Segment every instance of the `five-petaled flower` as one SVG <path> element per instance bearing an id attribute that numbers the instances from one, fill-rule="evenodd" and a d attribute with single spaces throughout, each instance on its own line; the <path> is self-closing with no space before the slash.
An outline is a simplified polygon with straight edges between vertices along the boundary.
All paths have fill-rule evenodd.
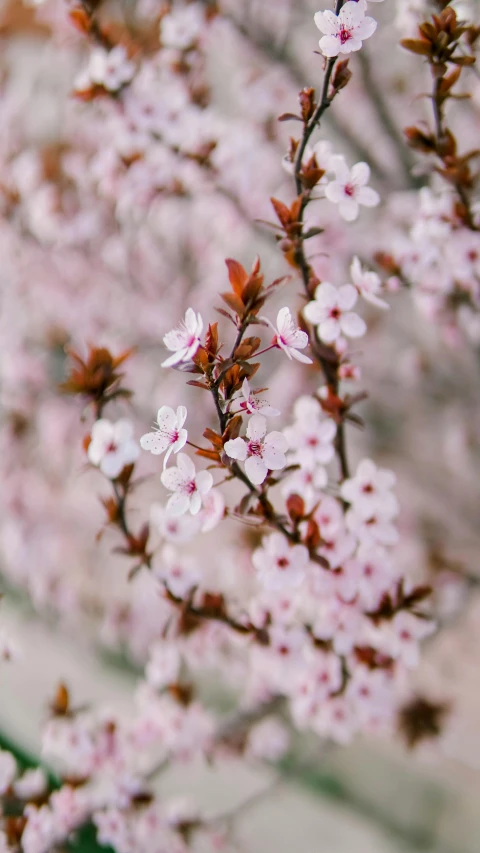
<path id="1" fill-rule="evenodd" d="M 165 346 L 174 353 L 166 359 L 162 364 L 163 368 L 173 366 L 182 362 L 189 362 L 193 357 L 197 351 L 200 344 L 200 338 L 203 328 L 203 321 L 201 315 L 194 312 L 192 308 L 188 308 L 186 312 L 184 321 L 177 327 L 166 334 L 163 339 Z"/>
<path id="2" fill-rule="evenodd" d="M 275 335 L 272 345 L 282 349 L 291 361 L 292 358 L 306 364 L 311 364 L 313 360 L 298 351 L 308 346 L 308 335 L 297 327 L 288 308 L 284 307 L 278 312 L 276 328 L 268 318 L 262 318 L 273 328 Z"/>
<path id="3" fill-rule="evenodd" d="M 335 180 L 330 182 L 325 189 L 325 194 L 328 200 L 338 205 L 339 212 L 342 218 L 350 222 L 357 218 L 359 211 L 359 206 L 373 207 L 379 204 L 380 198 L 377 192 L 367 185 L 370 178 L 370 169 L 367 163 L 359 162 L 349 169 L 343 155 L 337 155 L 331 158 L 331 168 L 335 175 Z"/>
<path id="4" fill-rule="evenodd" d="M 258 573 L 259 580 L 267 589 L 280 589 L 284 587 L 296 587 L 301 584 L 305 576 L 309 560 L 309 553 L 307 548 L 300 544 L 291 545 L 286 537 L 282 533 L 276 532 L 263 539 L 262 546 L 255 551 L 252 556 L 252 562 Z"/>
<path id="5" fill-rule="evenodd" d="M 280 415 L 280 411 L 272 407 L 264 400 L 256 396 L 250 389 L 249 381 L 245 378 L 242 384 L 241 394 L 234 399 L 230 408 L 231 413 L 239 413 L 243 412 L 253 415 L 257 413 L 261 414 L 265 417 L 274 417 Z"/>
<path id="6" fill-rule="evenodd" d="M 330 344 L 336 341 L 342 334 L 348 337 L 361 337 L 366 331 L 365 321 L 351 310 L 357 301 L 357 291 L 353 285 L 347 284 L 337 287 L 328 282 L 324 282 L 315 289 L 314 299 L 304 307 L 303 314 L 308 321 L 316 325 L 319 338 L 325 343 Z"/>
<path id="7" fill-rule="evenodd" d="M 111 479 L 117 478 L 126 466 L 132 464 L 137 460 L 139 453 L 139 447 L 133 436 L 133 426 L 129 420 L 123 419 L 113 423 L 106 419 L 99 419 L 93 425 L 91 432 L 91 440 L 89 444 L 87 453 L 89 461 L 100 469 L 105 476 Z"/>
<path id="8" fill-rule="evenodd" d="M 358 292 L 365 300 L 378 307 L 384 309 L 389 309 L 389 304 L 376 295 L 381 289 L 382 284 L 379 275 L 373 271 L 363 270 L 359 259 L 356 255 L 351 262 L 350 273 L 352 281 Z"/>
<path id="9" fill-rule="evenodd" d="M 315 24 L 324 35 L 319 42 L 320 49 L 325 56 L 334 57 L 341 53 L 347 54 L 359 50 L 362 46 L 362 41 L 372 35 L 376 30 L 377 22 L 372 18 L 365 15 L 365 8 L 364 4 L 350 0 L 345 3 L 337 16 L 330 10 L 316 12 L 314 18 Z"/>
<path id="10" fill-rule="evenodd" d="M 94 85 L 100 86 L 111 92 L 115 92 L 131 81 L 135 73 L 135 65 L 129 58 L 125 49 L 122 45 L 118 45 L 108 52 L 101 47 L 97 47 L 91 54 L 88 66 L 78 77 L 75 83 L 75 87 L 78 92 L 86 91 Z"/>
<path id="11" fill-rule="evenodd" d="M 285 467 L 286 463 L 285 453 L 287 449 L 287 441 L 283 434 L 277 431 L 273 431 L 267 435 L 267 421 L 262 415 L 253 415 L 248 422 L 246 440 L 240 437 L 227 441 L 224 446 L 225 453 L 231 458 L 245 463 L 245 472 L 252 483 L 258 485 L 263 483 L 269 470 L 279 470 Z"/>
<path id="12" fill-rule="evenodd" d="M 185 446 L 187 439 L 187 430 L 183 428 L 187 415 L 187 409 L 183 406 L 179 406 L 176 412 L 171 408 L 167 406 L 162 406 L 159 410 L 157 416 L 157 426 L 154 431 L 143 435 L 140 439 L 140 444 L 143 449 L 149 451 L 156 456 L 166 451 L 164 462 L 164 468 L 166 467 L 168 459 L 172 452 L 177 453 Z"/>
<path id="13" fill-rule="evenodd" d="M 162 472 L 161 479 L 162 483 L 172 493 L 166 507 L 168 513 L 172 515 L 182 515 L 188 511 L 195 516 L 201 509 L 203 497 L 209 492 L 213 484 L 212 475 L 207 471 L 196 472 L 195 466 L 191 459 L 184 453 L 179 453 L 177 459 L 177 466 L 166 469 Z"/>

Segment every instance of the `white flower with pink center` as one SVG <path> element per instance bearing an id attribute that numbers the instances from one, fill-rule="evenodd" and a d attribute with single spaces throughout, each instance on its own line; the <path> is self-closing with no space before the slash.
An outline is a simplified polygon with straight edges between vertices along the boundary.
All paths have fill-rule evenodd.
<path id="1" fill-rule="evenodd" d="M 351 508 L 346 515 L 346 524 L 348 528 L 358 539 L 362 544 L 377 544 L 385 546 L 391 546 L 397 543 L 399 537 L 397 529 L 391 520 L 391 516 L 387 509 L 387 515 L 383 514 L 381 509 L 377 508 L 371 515 L 367 515 L 363 512 L 359 512 L 356 508 Z"/>
<path id="2" fill-rule="evenodd" d="M 380 277 L 373 271 L 363 270 L 359 259 L 356 255 L 351 262 L 350 273 L 352 281 L 358 292 L 364 299 L 377 307 L 384 309 L 389 309 L 389 304 L 376 295 L 381 291 L 382 285 Z"/>
<path id="3" fill-rule="evenodd" d="M 356 163 L 350 170 L 343 156 L 337 155 L 332 158 L 331 164 L 332 170 L 335 174 L 335 180 L 330 182 L 325 189 L 325 194 L 328 200 L 339 206 L 339 212 L 341 217 L 348 222 L 353 221 L 357 218 L 359 211 L 359 206 L 374 207 L 380 203 L 380 196 L 375 190 L 367 186 L 370 178 L 370 169 L 367 163 L 363 162 Z"/>
<path id="4" fill-rule="evenodd" d="M 100 469 L 104 475 L 110 479 L 116 479 L 126 466 L 132 464 L 137 460 L 140 450 L 138 445 L 133 436 L 133 427 L 130 421 L 126 419 L 122 419 L 114 423 L 102 418 L 94 423 L 91 432 L 91 439 L 87 453 L 89 461 Z"/>
<path id="5" fill-rule="evenodd" d="M 355 476 L 346 480 L 342 483 L 340 491 L 343 499 L 352 505 L 356 513 L 367 519 L 371 517 L 378 511 L 383 519 L 388 520 L 394 517 L 398 511 L 398 504 L 395 496 L 391 491 L 395 484 L 396 480 L 395 474 L 391 470 L 378 468 L 374 462 L 368 459 L 364 459 L 359 463 Z"/>
<path id="6" fill-rule="evenodd" d="M 195 516 L 201 509 L 203 498 L 210 490 L 213 484 L 212 475 L 207 471 L 201 471 L 197 473 L 194 463 L 186 454 L 179 453 L 177 459 L 177 466 L 162 471 L 161 480 L 164 486 L 172 493 L 166 507 L 168 513 L 174 516 L 182 515 L 188 511 Z"/>
<path id="7" fill-rule="evenodd" d="M 297 327 L 288 308 L 284 307 L 278 313 L 276 326 L 266 317 L 262 318 L 271 326 L 275 333 L 272 345 L 282 349 L 290 360 L 295 359 L 306 364 L 311 364 L 312 360 L 298 350 L 305 349 L 309 342 L 308 335 Z"/>
<path id="8" fill-rule="evenodd" d="M 286 466 L 286 458 L 287 442 L 284 435 L 276 430 L 267 434 L 267 421 L 262 415 L 253 415 L 250 419 L 247 426 L 246 439 L 240 437 L 227 441 L 224 446 L 225 453 L 231 458 L 245 463 L 245 472 L 251 482 L 255 485 L 263 484 L 269 470 L 280 470 Z"/>
<path id="9" fill-rule="evenodd" d="M 184 362 L 190 362 L 200 346 L 200 337 L 203 330 L 203 321 L 201 315 L 194 312 L 192 308 L 188 308 L 186 312 L 184 321 L 177 327 L 169 332 L 162 338 L 165 345 L 173 354 L 162 363 L 162 367 L 169 367 Z"/>
<path id="10" fill-rule="evenodd" d="M 275 417 L 280 415 L 280 411 L 270 406 L 268 402 L 256 396 L 256 393 L 251 391 L 248 380 L 245 378 L 242 384 L 241 394 L 233 400 L 230 410 L 233 413 L 248 413 L 249 415 L 260 414 L 265 417 Z"/>
<path id="11" fill-rule="evenodd" d="M 188 542 L 198 533 L 199 527 L 199 516 L 194 517 L 190 515 L 177 516 L 173 516 L 168 513 L 163 505 L 156 503 L 150 507 L 150 523 L 166 541 L 177 544 L 182 544 Z"/>
<path id="12" fill-rule="evenodd" d="M 342 334 L 348 337 L 356 338 L 364 335 L 366 331 L 366 324 L 357 314 L 351 311 L 357 301 L 357 291 L 353 285 L 347 284 L 337 287 L 328 282 L 324 282 L 316 288 L 313 300 L 308 303 L 303 310 L 304 317 L 310 322 L 316 326 L 318 336 L 325 344 L 331 344 L 338 340 Z"/>
<path id="13" fill-rule="evenodd" d="M 351 0 L 345 3 L 337 16 L 330 10 L 316 13 L 314 19 L 316 26 L 324 35 L 319 42 L 320 49 L 325 56 L 334 57 L 341 53 L 347 54 L 361 49 L 362 41 L 373 35 L 377 27 L 377 22 L 372 18 L 365 15 L 365 8 L 364 4 Z"/>
<path id="14" fill-rule="evenodd" d="M 309 561 L 309 552 L 305 546 L 299 544 L 291 545 L 286 537 L 280 532 L 276 532 L 263 539 L 261 548 L 256 549 L 252 556 L 252 562 L 258 573 L 259 582 L 267 589 L 280 589 L 284 587 L 297 587 L 301 584 L 305 577 Z"/>
<path id="15" fill-rule="evenodd" d="M 312 397 L 302 396 L 295 402 L 294 413 L 295 419 L 294 423 L 283 430 L 289 449 L 289 462 L 296 463 L 311 471 L 330 462 L 334 455 L 334 448 L 333 443 L 337 428 L 334 420 L 323 416 L 319 403 Z M 321 473 L 319 479 L 324 479 Z"/>
<path id="16" fill-rule="evenodd" d="M 410 668 L 417 667 L 419 660 L 419 641 L 430 635 L 436 629 L 433 621 L 426 619 L 422 619 L 407 611 L 400 611 L 390 620 L 384 620 L 377 625 L 371 624 L 369 631 L 369 641 L 383 653 L 391 655 L 395 659 L 402 661 L 404 665 Z"/>
<path id="17" fill-rule="evenodd" d="M 88 67 L 78 77 L 75 83 L 76 91 L 84 91 L 91 88 L 92 84 L 102 86 L 109 91 L 116 92 L 123 86 L 131 81 L 135 73 L 135 64 L 129 60 L 126 50 L 122 45 L 118 45 L 108 52 L 100 47 L 94 49 L 90 56 Z"/>
<path id="18" fill-rule="evenodd" d="M 185 446 L 188 435 L 187 430 L 183 428 L 187 415 L 187 409 L 183 406 L 179 406 L 176 412 L 171 408 L 167 406 L 162 406 L 159 410 L 157 416 L 157 426 L 154 431 L 144 435 L 140 439 L 140 444 L 143 449 L 149 451 L 154 455 L 159 455 L 166 451 L 164 462 L 164 469 L 172 452 L 177 453 Z"/>

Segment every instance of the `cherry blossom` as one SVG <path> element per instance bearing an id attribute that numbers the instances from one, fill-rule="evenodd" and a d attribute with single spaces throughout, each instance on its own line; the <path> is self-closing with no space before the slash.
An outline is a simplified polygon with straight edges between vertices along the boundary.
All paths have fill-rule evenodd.
<path id="1" fill-rule="evenodd" d="M 330 418 L 322 416 L 320 406 L 312 399 L 307 403 L 308 398 L 301 397 L 296 402 L 294 411 L 295 420 L 292 425 L 283 429 L 289 450 L 289 460 L 295 464 L 299 463 L 302 467 L 310 471 L 327 464 L 333 459 L 334 453 L 333 443 L 337 430 L 335 422 Z M 321 473 L 317 476 L 321 479 L 323 475 Z M 313 403 L 313 407 L 309 406 L 309 402 Z"/>
<path id="2" fill-rule="evenodd" d="M 303 314 L 308 321 L 316 325 L 319 338 L 326 343 L 330 344 L 338 340 L 341 334 L 354 338 L 364 336 L 366 329 L 365 322 L 355 313 L 351 311 L 357 300 L 357 292 L 353 285 L 347 284 L 337 287 L 328 282 L 323 282 L 315 290 L 314 299 L 304 307 Z"/>
<path id="3" fill-rule="evenodd" d="M 343 156 L 337 155 L 331 159 L 331 168 L 335 175 L 335 180 L 328 183 L 325 189 L 325 194 L 328 200 L 338 205 L 340 216 L 348 222 L 354 221 L 358 217 L 359 206 L 374 207 L 380 203 L 380 197 L 376 191 L 367 186 L 370 176 L 370 169 L 367 163 L 359 162 L 349 169 Z M 348 6 L 354 0 L 349 0 Z"/>
<path id="4" fill-rule="evenodd" d="M 129 420 L 123 419 L 113 423 L 106 419 L 102 418 L 94 423 L 91 432 L 91 440 L 89 444 L 87 453 L 89 461 L 94 465 L 99 467 L 103 474 L 110 479 L 114 479 L 118 477 L 125 466 L 132 464 L 136 461 L 139 455 L 139 447 L 133 436 L 133 425 Z"/>
<path id="5" fill-rule="evenodd" d="M 135 72 L 135 64 L 129 60 L 126 50 L 122 45 L 118 45 L 108 52 L 100 47 L 93 50 L 90 56 L 88 67 L 77 78 L 75 86 L 78 91 L 84 91 L 90 88 L 92 84 L 99 85 L 110 91 L 115 92 L 131 80 Z"/>
<path id="6" fill-rule="evenodd" d="M 379 511 L 383 518 L 391 518 L 398 513 L 398 504 L 395 496 L 391 491 L 396 481 L 395 475 L 392 471 L 378 468 L 372 460 L 364 459 L 359 463 L 355 476 L 343 482 L 340 490 L 343 498 L 354 506 L 355 511 L 367 519 Z"/>
<path id="7" fill-rule="evenodd" d="M 143 449 L 149 451 L 154 455 L 158 455 L 166 451 L 164 462 L 164 468 L 167 466 L 168 459 L 172 452 L 177 453 L 185 446 L 188 434 L 186 429 L 183 428 L 187 415 L 187 409 L 183 406 L 179 406 L 176 412 L 171 408 L 167 406 L 162 406 L 159 410 L 157 416 L 157 426 L 154 431 L 144 435 L 140 438 L 140 444 Z"/>
<path id="8" fill-rule="evenodd" d="M 298 351 L 308 346 L 308 335 L 297 327 L 292 318 L 290 311 L 286 306 L 278 311 L 276 328 L 268 318 L 264 318 L 274 330 L 275 334 L 272 344 L 282 349 L 290 360 L 295 359 L 306 364 L 311 364 L 313 360 Z"/>
<path id="9" fill-rule="evenodd" d="M 265 587 L 272 590 L 299 586 L 304 579 L 309 561 L 309 554 L 307 548 L 303 545 L 291 545 L 286 537 L 281 533 L 274 533 L 263 539 L 261 548 L 255 550 L 252 556 L 253 564 L 258 573 L 259 582 Z"/>
<path id="10" fill-rule="evenodd" d="M 193 461 L 185 454 L 179 453 L 177 457 L 177 466 L 165 469 L 161 476 L 162 483 L 172 494 L 167 503 L 167 512 L 173 516 L 182 515 L 188 511 L 194 516 L 201 510 L 203 497 L 209 492 L 213 484 L 213 476 L 207 471 L 201 471 L 197 473 Z"/>
<path id="11" fill-rule="evenodd" d="M 378 293 L 381 289 L 381 282 L 380 278 L 375 272 L 371 271 L 363 270 L 359 259 L 356 255 L 352 261 L 350 269 L 351 279 L 358 292 L 364 299 L 377 307 L 384 309 L 389 309 L 389 304 L 377 296 Z"/>
<path id="12" fill-rule="evenodd" d="M 349 0 L 343 5 L 337 17 L 332 11 L 317 12 L 314 17 L 315 24 L 321 32 L 325 34 L 319 41 L 319 45 L 323 54 L 328 57 L 334 57 L 341 53 L 347 54 L 354 51 L 358 51 L 362 46 L 362 41 L 371 36 L 376 31 L 377 23 L 373 18 L 366 16 L 363 4 L 357 3 L 353 0 Z"/>
<path id="13" fill-rule="evenodd" d="M 224 446 L 225 453 L 231 458 L 245 463 L 245 472 L 251 482 L 255 485 L 261 485 L 267 476 L 268 470 L 279 470 L 285 467 L 286 463 L 285 453 L 287 448 L 287 442 L 284 435 L 276 430 L 267 434 L 267 421 L 262 415 L 253 415 L 248 422 L 246 440 L 240 437 L 227 441 Z"/>
<path id="14" fill-rule="evenodd" d="M 247 755 L 255 759 L 273 762 L 279 761 L 288 750 L 290 743 L 290 736 L 286 726 L 274 717 L 268 717 L 252 727 L 249 733 L 246 746 L 246 751 Z"/>
<path id="15" fill-rule="evenodd" d="M 169 544 L 161 550 L 159 562 L 154 567 L 154 575 L 156 579 L 165 584 L 170 591 L 176 596 L 184 598 L 190 590 L 198 584 L 200 576 L 196 561 L 191 557 L 180 555 L 176 548 Z"/>
<path id="16" fill-rule="evenodd" d="M 275 417 L 280 415 L 280 411 L 270 406 L 268 402 L 256 396 L 255 392 L 251 391 L 248 380 L 244 378 L 240 395 L 235 398 L 229 409 L 234 413 L 239 413 L 244 412 L 253 415 L 257 413 L 265 417 Z"/>
<path id="17" fill-rule="evenodd" d="M 200 314 L 195 314 L 192 308 L 188 308 L 186 312 L 184 321 L 176 328 L 167 333 L 163 339 L 165 346 L 174 353 L 162 362 L 162 367 L 168 367 L 173 366 L 182 362 L 187 362 L 192 359 L 200 345 L 200 338 L 203 328 L 203 321 Z"/>

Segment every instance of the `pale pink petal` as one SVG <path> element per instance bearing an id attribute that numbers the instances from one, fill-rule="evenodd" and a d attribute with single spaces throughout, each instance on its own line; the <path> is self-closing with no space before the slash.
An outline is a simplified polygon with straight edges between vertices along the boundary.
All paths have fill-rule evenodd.
<path id="1" fill-rule="evenodd" d="M 168 515 L 177 516 L 183 515 L 184 513 L 188 511 L 190 504 L 190 497 L 182 493 L 174 492 L 169 499 L 166 505 L 166 511 Z"/>
<path id="2" fill-rule="evenodd" d="M 177 459 L 177 465 L 179 469 L 183 476 L 187 479 L 193 480 L 195 476 L 195 466 L 193 462 L 190 457 L 183 453 L 179 453 Z"/>
<path id="3" fill-rule="evenodd" d="M 157 432 L 151 432 L 140 437 L 140 444 L 143 449 L 150 452 L 154 455 L 158 455 L 164 452 L 167 448 L 169 444 L 169 441 L 167 437 Z"/>
<path id="4" fill-rule="evenodd" d="M 100 464 L 100 468 L 103 474 L 110 479 L 114 479 L 119 476 L 124 467 L 124 461 L 123 454 L 119 452 L 110 452 L 104 456 Z"/>
<path id="5" fill-rule="evenodd" d="M 173 491 L 175 492 L 183 487 L 188 480 L 180 470 L 176 466 L 163 471 L 161 475 L 161 482 L 169 491 Z"/>
<path id="6" fill-rule="evenodd" d="M 131 464 L 135 462 L 138 458 L 139 454 L 139 447 L 136 441 L 132 439 L 122 446 L 121 450 L 124 460 L 124 464 Z"/>
<path id="7" fill-rule="evenodd" d="M 314 16 L 314 23 L 321 32 L 327 35 L 334 35 L 339 29 L 339 22 L 337 17 L 330 9 L 323 12 L 317 12 Z"/>
<path id="8" fill-rule="evenodd" d="M 264 462 L 270 470 L 279 470 L 285 467 L 286 463 L 286 458 L 285 454 L 281 448 L 275 444 L 269 445 L 265 444 L 262 455 Z"/>
<path id="9" fill-rule="evenodd" d="M 247 446 L 243 438 L 237 437 L 236 439 L 230 440 L 225 443 L 224 448 L 225 452 L 230 458 L 235 459 L 240 461 L 244 461 L 247 457 Z"/>
<path id="10" fill-rule="evenodd" d="M 161 363 L 161 367 L 168 367 L 173 366 L 179 363 L 183 360 L 184 355 L 186 351 L 182 349 L 176 352 Z M 167 348 L 173 348 L 172 346 Z M 165 338 L 164 341 L 165 343 Z"/>
<path id="11" fill-rule="evenodd" d="M 261 441 L 267 432 L 267 424 L 266 420 L 262 415 L 258 414 L 259 415 L 253 415 L 249 420 L 247 428 L 247 434 L 248 438 L 254 441 Z"/>
<path id="12" fill-rule="evenodd" d="M 213 486 L 213 478 L 211 473 L 207 471 L 200 471 L 196 476 L 195 481 L 196 487 L 198 491 L 201 495 L 207 494 Z"/>
<path id="13" fill-rule="evenodd" d="M 277 315 L 277 329 L 279 333 L 283 336 L 284 332 L 288 334 L 292 326 L 292 322 L 291 313 L 288 307 L 284 307 L 280 309 Z"/>
<path id="14" fill-rule="evenodd" d="M 200 510 L 202 505 L 202 501 L 201 496 L 198 492 L 194 492 L 190 498 L 190 505 L 189 507 L 191 515 L 197 515 Z"/>
<path id="15" fill-rule="evenodd" d="M 336 204 L 340 203 L 345 196 L 344 188 L 344 184 L 338 181 L 334 181 L 325 186 L 325 195 L 327 199 Z"/>
<path id="16" fill-rule="evenodd" d="M 346 284 L 338 287 L 338 304 L 342 311 L 347 311 L 351 309 L 355 304 L 357 300 L 358 296 L 356 288 L 350 284 Z"/>
<path id="17" fill-rule="evenodd" d="M 188 308 L 185 315 L 185 325 L 188 330 L 191 334 L 195 334 L 197 330 L 197 316 L 192 308 Z"/>
<path id="18" fill-rule="evenodd" d="M 345 159 L 343 155 L 334 155 L 331 159 L 330 167 L 335 174 L 338 181 L 342 184 L 344 184 L 348 182 L 350 178 L 350 171 L 348 167 Z"/>
<path id="19" fill-rule="evenodd" d="M 340 53 L 344 54 L 348 54 L 352 52 L 356 52 L 362 48 L 362 41 L 359 39 L 353 36 L 345 42 L 340 48 Z"/>
<path id="20" fill-rule="evenodd" d="M 157 424 L 159 428 L 163 430 L 170 431 L 174 429 L 176 425 L 176 416 L 174 410 L 168 406 L 163 406 L 158 410 L 157 417 Z"/>
<path id="21" fill-rule="evenodd" d="M 340 321 L 342 332 L 349 337 L 353 337 L 354 338 L 363 336 L 366 331 L 366 325 L 362 318 L 352 312 L 350 312 L 343 315 Z"/>
<path id="22" fill-rule="evenodd" d="M 113 438 L 116 443 L 122 444 L 130 439 L 133 435 L 133 426 L 131 422 L 127 419 L 121 419 L 114 424 L 113 429 Z"/>
<path id="23" fill-rule="evenodd" d="M 353 198 L 349 198 L 345 196 L 343 201 L 339 205 L 339 212 L 341 216 L 344 220 L 349 222 L 353 221 L 357 218 L 358 214 L 359 208 L 358 202 Z"/>
<path id="24" fill-rule="evenodd" d="M 314 296 L 316 302 L 308 304 L 318 304 L 325 308 L 331 308 L 336 306 L 337 302 L 337 288 L 332 284 L 328 282 L 323 282 L 316 288 Z"/>
<path id="25" fill-rule="evenodd" d="M 180 430 L 185 422 L 185 421 L 187 417 L 187 410 L 185 406 L 179 406 L 177 409 L 176 415 L 177 421 L 177 426 Z"/>
<path id="26" fill-rule="evenodd" d="M 370 207 L 374 207 L 378 205 L 380 201 L 380 197 L 378 193 L 373 189 L 369 187 L 362 187 L 357 190 L 356 197 L 359 203 L 365 206 Z"/>
<path id="27" fill-rule="evenodd" d="M 339 321 L 333 318 L 330 318 L 320 323 L 318 329 L 317 329 L 319 336 L 324 343 L 332 343 L 340 336 L 340 326 Z"/>
<path id="28" fill-rule="evenodd" d="M 356 31 L 356 35 L 359 39 L 363 40 L 371 36 L 376 31 L 377 27 L 377 22 L 373 17 L 366 16 L 363 20 L 357 27 Z"/>
<path id="29" fill-rule="evenodd" d="M 325 307 L 317 300 L 313 300 L 307 304 L 303 309 L 303 315 L 307 321 L 315 325 L 322 321 L 325 317 L 327 312 Z"/>
<path id="30" fill-rule="evenodd" d="M 311 364 L 314 362 L 309 357 L 302 353 L 297 350 L 299 349 L 290 349 L 290 354 L 293 359 L 305 364 Z"/>
<path id="31" fill-rule="evenodd" d="M 255 485 L 259 485 L 263 483 L 267 475 L 267 466 L 261 457 L 251 456 L 245 461 L 245 472 L 251 482 Z"/>
<path id="32" fill-rule="evenodd" d="M 367 184 L 370 178 L 370 168 L 366 162 L 358 162 L 352 167 L 351 172 L 351 180 L 355 185 L 359 187 L 363 186 Z"/>
<path id="33" fill-rule="evenodd" d="M 326 35 L 321 38 L 319 42 L 319 46 L 324 56 L 329 57 L 333 57 L 337 56 L 340 51 L 341 47 L 341 43 L 339 39 L 332 35 Z"/>

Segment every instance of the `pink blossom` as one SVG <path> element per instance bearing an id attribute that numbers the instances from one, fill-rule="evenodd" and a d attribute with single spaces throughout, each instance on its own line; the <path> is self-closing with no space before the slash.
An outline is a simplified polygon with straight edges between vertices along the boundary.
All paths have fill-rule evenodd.
<path id="1" fill-rule="evenodd" d="M 240 395 L 235 398 L 230 408 L 233 413 L 238 413 L 245 412 L 251 415 L 258 413 L 266 417 L 274 417 L 280 415 L 280 411 L 270 406 L 268 402 L 256 396 L 255 392 L 251 392 L 248 380 L 244 378 Z"/>
<path id="2" fill-rule="evenodd" d="M 297 463 L 311 471 L 316 470 L 317 466 L 324 466 L 333 459 L 334 453 L 333 443 L 337 429 L 335 422 L 330 418 L 324 417 L 319 404 L 314 398 L 302 396 L 295 402 L 294 413 L 295 419 L 292 425 L 284 429 L 284 433 L 289 449 L 289 461 Z"/>
<path id="3" fill-rule="evenodd" d="M 286 537 L 282 533 L 276 532 L 263 539 L 262 546 L 253 552 L 252 559 L 253 564 L 258 573 L 259 582 L 268 589 L 281 589 L 285 587 L 296 587 L 301 584 L 305 576 L 309 561 L 308 549 L 302 545 L 291 545 Z"/>
<path id="4" fill-rule="evenodd" d="M 76 91 L 84 91 L 91 88 L 92 84 L 99 85 L 112 92 L 116 92 L 133 78 L 135 71 L 135 64 L 129 60 L 125 49 L 122 45 L 118 45 L 108 52 L 100 47 L 94 49 L 90 56 L 88 67 L 80 74 L 75 83 Z"/>
<path id="5" fill-rule="evenodd" d="M 168 513 L 163 505 L 156 503 L 150 507 L 150 523 L 154 526 L 161 536 L 169 542 L 176 544 L 184 543 L 189 541 L 198 533 L 199 525 L 199 516 L 194 517 L 190 515 L 177 516 L 173 516 Z"/>
<path id="6" fill-rule="evenodd" d="M 391 515 L 387 507 L 385 515 L 379 507 L 370 515 L 352 508 L 346 513 L 346 524 L 349 530 L 364 544 L 379 544 L 385 546 L 395 545 L 398 540 L 398 532 L 391 519 Z"/>
<path id="7" fill-rule="evenodd" d="M 264 318 L 276 333 L 272 343 L 279 348 L 282 349 L 290 360 L 295 359 L 306 364 L 311 364 L 313 360 L 298 351 L 305 348 L 308 344 L 308 335 L 300 329 L 294 322 L 289 309 L 286 306 L 278 311 L 276 328 L 268 318 Z"/>
<path id="8" fill-rule="evenodd" d="M 314 17 L 315 24 L 321 32 L 325 34 L 319 41 L 320 48 L 325 56 L 334 57 L 341 53 L 348 53 L 359 50 L 362 46 L 362 41 L 375 33 L 377 23 L 374 19 L 366 16 L 364 6 L 354 0 L 350 0 L 343 5 L 338 17 L 331 11 L 317 12 Z"/>
<path id="9" fill-rule="evenodd" d="M 333 203 L 338 204 L 340 216 L 348 222 L 355 220 L 359 212 L 359 206 L 374 207 L 378 205 L 380 201 L 378 193 L 367 185 L 370 178 L 370 169 L 367 163 L 359 162 L 349 169 L 343 156 L 338 155 L 332 158 L 331 165 L 336 177 L 334 181 L 330 182 L 325 189 L 325 196 Z M 348 6 L 354 0 L 349 0 Z"/>
<path id="10" fill-rule="evenodd" d="M 187 415 L 187 409 L 183 406 L 179 406 L 176 412 L 171 408 L 167 406 L 162 406 L 159 410 L 157 416 L 157 426 L 154 431 L 144 435 L 140 438 L 140 444 L 143 449 L 149 451 L 154 455 L 158 455 L 166 451 L 164 462 L 164 468 L 167 466 L 168 459 L 172 452 L 177 453 L 185 446 L 188 435 L 187 430 L 183 428 Z"/>
<path id="11" fill-rule="evenodd" d="M 290 743 L 290 736 L 286 726 L 274 717 L 268 717 L 251 727 L 246 746 L 246 755 L 255 759 L 275 762 L 279 760 L 288 750 Z"/>
<path id="12" fill-rule="evenodd" d="M 203 321 L 201 315 L 194 312 L 192 308 L 188 308 L 186 312 L 184 321 L 177 327 L 169 332 L 164 336 L 163 341 L 166 347 L 174 353 L 161 363 L 163 367 L 168 367 L 173 366 L 182 362 L 190 362 L 200 345 L 200 338 L 203 328 Z"/>
<path id="13" fill-rule="evenodd" d="M 247 428 L 247 439 L 237 438 L 226 442 L 224 446 L 225 452 L 230 458 L 245 462 L 245 472 L 252 483 L 256 485 L 263 483 L 269 470 L 279 470 L 286 466 L 285 452 L 287 448 L 287 443 L 283 434 L 276 431 L 267 434 L 267 421 L 262 415 L 253 415 L 249 420 Z"/>
<path id="14" fill-rule="evenodd" d="M 178 598 L 185 598 L 190 591 L 198 584 L 200 577 L 197 565 L 193 558 L 184 556 L 180 556 L 176 549 L 171 545 L 166 545 L 162 550 L 158 566 L 156 565 L 154 569 L 154 576 L 160 581 Z"/>
<path id="15" fill-rule="evenodd" d="M 165 469 L 162 473 L 161 480 L 163 484 L 172 494 L 167 503 L 167 512 L 173 516 L 182 515 L 188 511 L 195 516 L 201 509 L 203 497 L 209 492 L 213 484 L 213 476 L 207 471 L 201 471 L 197 473 L 193 461 L 185 454 L 179 453 L 177 457 L 177 466 Z"/>
<path id="16" fill-rule="evenodd" d="M 384 519 L 391 519 L 398 513 L 398 504 L 395 496 L 391 491 L 396 481 L 395 474 L 390 470 L 378 468 L 372 460 L 364 459 L 359 463 L 355 476 L 343 482 L 340 489 L 342 497 L 354 507 L 355 511 L 365 518 L 369 518 L 378 511 Z"/>
<path id="17" fill-rule="evenodd" d="M 325 343 L 330 344 L 338 340 L 341 334 L 355 338 L 363 336 L 366 330 L 366 326 L 363 320 L 358 315 L 351 311 L 357 300 L 357 291 L 350 283 L 337 287 L 327 282 L 323 282 L 315 290 L 314 299 L 304 307 L 303 314 L 308 321 L 316 325 L 319 338 Z"/>
<path id="18" fill-rule="evenodd" d="M 389 304 L 376 295 L 381 289 L 381 282 L 380 278 L 375 272 L 371 271 L 363 270 L 359 259 L 356 255 L 351 262 L 350 273 L 352 281 L 358 292 L 364 299 L 377 307 L 384 309 L 389 309 Z"/>
<path id="19" fill-rule="evenodd" d="M 89 459 L 92 464 L 99 467 L 103 474 L 110 479 L 114 479 L 119 476 L 125 466 L 132 464 L 137 460 L 139 453 L 139 446 L 133 438 L 133 427 L 130 421 L 122 419 L 114 423 L 102 418 L 95 422 L 91 431 L 91 439 L 87 453 Z"/>
<path id="20" fill-rule="evenodd" d="M 216 528 L 225 515 L 225 500 L 221 491 L 217 488 L 213 488 L 203 499 L 202 508 L 198 517 L 200 524 L 200 529 L 202 533 L 207 533 Z"/>

